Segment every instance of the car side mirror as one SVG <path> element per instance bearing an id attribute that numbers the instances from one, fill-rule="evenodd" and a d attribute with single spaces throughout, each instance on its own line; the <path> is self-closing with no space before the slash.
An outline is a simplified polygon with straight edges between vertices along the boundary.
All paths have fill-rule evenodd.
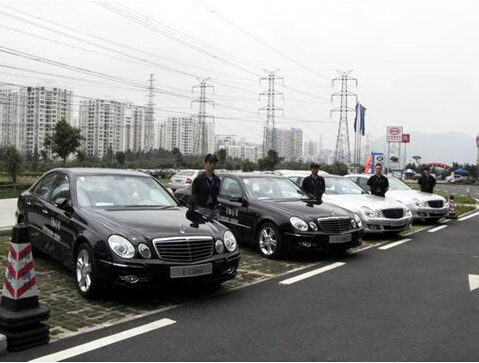
<path id="1" fill-rule="evenodd" d="M 70 200 L 65 198 L 57 198 L 54 202 L 58 208 L 62 209 L 63 210 L 67 210 L 67 211 L 72 209 L 72 205 Z"/>

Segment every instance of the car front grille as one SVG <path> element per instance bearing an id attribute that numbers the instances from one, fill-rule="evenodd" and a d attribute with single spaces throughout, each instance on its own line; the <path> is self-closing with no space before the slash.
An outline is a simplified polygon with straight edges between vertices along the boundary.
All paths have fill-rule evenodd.
<path id="1" fill-rule="evenodd" d="M 445 205 L 444 204 L 442 200 L 431 200 L 433 201 L 428 201 L 428 203 L 429 207 L 434 208 L 441 208 Z"/>
<path id="2" fill-rule="evenodd" d="M 403 217 L 404 215 L 404 210 L 401 208 L 394 208 L 390 209 L 383 209 L 382 212 L 385 218 L 394 219 L 399 219 Z"/>
<path id="3" fill-rule="evenodd" d="M 154 239 L 153 244 L 159 256 L 162 260 L 174 262 L 196 262 L 211 257 L 213 253 L 213 238 L 208 236 L 187 236 L 183 237 L 175 237 Z"/>
<path id="4" fill-rule="evenodd" d="M 349 218 L 339 217 L 332 217 L 330 218 L 318 218 L 317 221 L 323 232 L 330 233 L 340 233 L 348 231 L 351 229 L 351 221 Z"/>

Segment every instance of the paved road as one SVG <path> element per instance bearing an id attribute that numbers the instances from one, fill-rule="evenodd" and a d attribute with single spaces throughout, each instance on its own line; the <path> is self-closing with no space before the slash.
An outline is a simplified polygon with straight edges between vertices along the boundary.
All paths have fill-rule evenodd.
<path id="1" fill-rule="evenodd" d="M 15 216 L 14 214 L 16 210 L 17 202 L 17 198 L 14 198 L 10 199 L 0 199 L 0 228 L 11 226 L 15 225 Z"/>
<path id="2" fill-rule="evenodd" d="M 267 360 L 374 361 L 479 361 L 479 321 L 479 290 L 469 291 L 468 274 L 479 274 L 479 245 L 477 241 L 479 214 L 475 216 L 463 221 L 453 221 L 443 225 L 443 229 L 433 232 L 421 232 L 410 236 L 411 240 L 397 245 L 387 244 L 338 258 L 333 257 L 310 268 L 231 292 L 174 308 L 147 318 L 64 340 L 17 354 L 10 354 L 3 359 L 11 361 L 24 360 L 40 357 L 84 344 L 96 344 L 98 348 L 82 354 L 78 351 L 72 353 L 70 361 L 263 361 Z M 139 327 L 147 329 L 143 324 L 172 321 L 159 319 L 170 319 L 176 323 L 135 336 Z M 287 279 L 323 268 L 334 268 L 288 285 L 279 284 Z M 122 342 L 95 341 L 100 338 L 117 340 L 122 337 Z M 134 329 L 121 336 L 106 338 L 129 329 Z M 56 357 L 46 357 L 50 360 L 69 357 L 63 354 Z M 80 347 L 84 353 L 88 346 Z"/>

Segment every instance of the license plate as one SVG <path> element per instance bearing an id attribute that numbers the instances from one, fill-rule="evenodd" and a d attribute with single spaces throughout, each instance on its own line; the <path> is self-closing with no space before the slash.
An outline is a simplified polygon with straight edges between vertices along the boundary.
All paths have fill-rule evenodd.
<path id="1" fill-rule="evenodd" d="M 442 215 L 446 214 L 446 211 L 433 211 L 429 214 L 434 215 Z"/>
<path id="2" fill-rule="evenodd" d="M 185 277 L 198 276 L 212 274 L 213 270 L 212 263 L 207 264 L 191 266 L 179 266 L 170 268 L 170 278 L 180 278 Z"/>
<path id="3" fill-rule="evenodd" d="M 352 240 L 352 236 L 351 234 L 347 234 L 347 235 L 334 236 L 330 236 L 329 238 L 329 242 L 332 243 L 338 243 L 349 242 Z"/>
<path id="4" fill-rule="evenodd" d="M 177 183 L 181 183 L 184 181 L 181 179 L 175 179 L 174 182 Z"/>
<path id="5" fill-rule="evenodd" d="M 392 226 L 400 226 L 406 224 L 406 222 L 400 220 L 396 220 L 394 221 L 390 221 L 389 225 Z"/>

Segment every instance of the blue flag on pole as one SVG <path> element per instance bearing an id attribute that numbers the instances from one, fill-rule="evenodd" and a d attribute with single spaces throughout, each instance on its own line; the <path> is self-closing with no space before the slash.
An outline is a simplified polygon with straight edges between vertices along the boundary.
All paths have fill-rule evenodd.
<path id="1" fill-rule="evenodd" d="M 365 135 L 365 113 L 366 109 L 364 106 L 359 103 L 357 103 L 356 108 L 356 116 L 354 122 L 354 131 L 356 132 L 358 126 L 362 135 Z"/>

